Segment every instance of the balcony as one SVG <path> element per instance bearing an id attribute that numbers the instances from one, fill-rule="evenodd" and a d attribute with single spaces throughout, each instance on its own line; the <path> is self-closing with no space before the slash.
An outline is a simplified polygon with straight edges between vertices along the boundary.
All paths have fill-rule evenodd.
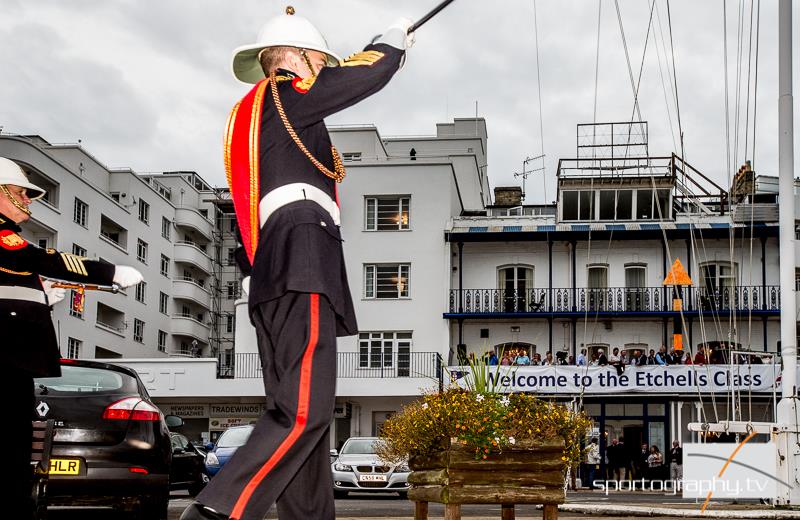
<path id="1" fill-rule="evenodd" d="M 210 257 L 196 244 L 192 242 L 183 241 L 175 243 L 174 250 L 174 260 L 177 262 L 187 263 L 197 267 L 207 274 L 212 274 L 212 266 Z"/>
<path id="2" fill-rule="evenodd" d="M 374 355 L 358 352 L 338 352 L 337 357 L 337 379 L 425 379 L 440 384 L 444 365 L 441 355 L 435 352 L 415 352 L 403 353 L 395 352 L 390 356 Z M 226 378 L 231 377 L 246 379 L 263 377 L 259 354 L 255 353 L 234 354 L 233 359 L 220 356 L 219 360 L 218 377 Z"/>
<path id="3" fill-rule="evenodd" d="M 444 317 L 485 316 L 495 315 L 505 317 L 509 315 L 547 316 L 589 313 L 603 315 L 636 315 L 669 314 L 675 313 L 673 307 L 674 289 L 665 287 L 623 288 L 571 288 L 531 289 L 520 291 L 496 289 L 467 289 L 450 291 L 449 310 Z M 683 289 L 683 312 L 696 314 L 739 313 L 752 313 L 756 315 L 778 315 L 780 310 L 780 286 L 734 286 L 711 291 L 705 288 L 688 287 Z"/>
<path id="4" fill-rule="evenodd" d="M 192 337 L 207 344 L 209 338 L 210 332 L 209 326 L 199 321 L 193 315 L 180 314 L 172 316 L 171 322 L 172 326 L 172 334 Z"/>
<path id="5" fill-rule="evenodd" d="M 175 225 L 178 226 L 186 227 L 199 233 L 209 241 L 211 241 L 213 237 L 212 233 L 213 229 L 212 223 L 208 219 L 204 217 L 196 210 L 188 208 L 177 208 L 175 212 Z"/>
<path id="6" fill-rule="evenodd" d="M 211 296 L 208 291 L 194 280 L 178 279 L 177 280 L 173 280 L 172 297 L 176 299 L 188 299 L 207 309 L 210 309 L 211 301 Z"/>

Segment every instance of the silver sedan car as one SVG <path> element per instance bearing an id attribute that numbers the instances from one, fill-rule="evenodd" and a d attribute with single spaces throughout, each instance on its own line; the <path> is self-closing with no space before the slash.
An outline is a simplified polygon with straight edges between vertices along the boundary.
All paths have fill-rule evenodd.
<path id="1" fill-rule="evenodd" d="M 352 437 L 345 442 L 340 453 L 331 452 L 336 457 L 331 465 L 334 484 L 334 493 L 337 498 L 344 498 L 350 491 L 383 493 L 390 492 L 398 492 L 401 497 L 405 497 L 409 487 L 408 478 L 410 471 L 407 464 L 392 465 L 380 460 L 375 451 L 375 444 L 381 440 L 376 437 Z"/>

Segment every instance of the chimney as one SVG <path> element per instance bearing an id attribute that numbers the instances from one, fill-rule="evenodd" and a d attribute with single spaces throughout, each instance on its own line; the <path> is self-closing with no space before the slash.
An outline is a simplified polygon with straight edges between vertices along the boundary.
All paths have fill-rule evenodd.
<path id="1" fill-rule="evenodd" d="M 494 206 L 505 206 L 509 207 L 520 206 L 522 203 L 522 189 L 519 187 L 496 187 L 494 190 Z"/>

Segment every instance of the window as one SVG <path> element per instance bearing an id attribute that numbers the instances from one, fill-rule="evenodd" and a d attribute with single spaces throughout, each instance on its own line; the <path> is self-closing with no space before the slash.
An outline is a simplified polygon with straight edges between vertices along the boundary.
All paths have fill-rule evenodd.
<path id="1" fill-rule="evenodd" d="M 87 227 L 88 209 L 88 205 L 84 202 L 77 198 L 75 198 L 74 206 L 73 221 L 78 224 L 84 227 Z"/>
<path id="2" fill-rule="evenodd" d="M 228 266 L 232 266 L 236 264 L 235 259 L 235 249 L 233 248 L 228 248 L 227 251 L 227 264 Z"/>
<path id="3" fill-rule="evenodd" d="M 365 200 L 365 229 L 372 231 L 384 231 L 405 230 L 409 230 L 409 224 L 410 196 L 394 196 L 392 197 L 367 197 Z"/>
<path id="4" fill-rule="evenodd" d="M 501 294 L 503 308 L 503 312 L 527 312 L 534 305 L 538 303 L 533 297 L 534 271 L 532 266 L 501 266 L 498 270 L 498 288 Z"/>
<path id="5" fill-rule="evenodd" d="M 237 229 L 237 222 L 236 218 L 233 215 L 229 217 L 229 231 L 233 233 L 235 233 Z"/>
<path id="6" fill-rule="evenodd" d="M 737 285 L 736 276 L 736 265 L 729 262 L 712 262 L 701 265 L 700 269 L 702 281 L 702 286 L 705 290 L 713 293 L 725 289 L 732 289 Z"/>
<path id="7" fill-rule="evenodd" d="M 157 345 L 158 351 L 162 352 L 166 352 L 167 332 L 166 332 L 162 330 L 158 330 L 158 343 Z"/>
<path id="8" fill-rule="evenodd" d="M 587 280 L 587 300 L 588 310 L 595 311 L 600 311 L 606 309 L 606 300 L 608 284 L 608 266 L 604 264 L 590 264 L 587 268 L 588 273 Z"/>
<path id="9" fill-rule="evenodd" d="M 235 316 L 232 314 L 228 314 L 226 317 L 226 333 L 233 333 L 235 328 Z"/>
<path id="10" fill-rule="evenodd" d="M 143 343 L 144 330 L 145 324 L 142 320 L 134 319 L 134 330 L 133 337 L 134 341 L 139 343 Z"/>
<path id="11" fill-rule="evenodd" d="M 84 257 L 88 256 L 87 255 L 87 250 L 77 244 L 73 243 L 72 249 L 72 253 L 77 256 Z"/>
<path id="12" fill-rule="evenodd" d="M 143 281 L 137 284 L 135 288 L 135 298 L 137 302 L 145 303 L 146 287 L 147 283 Z"/>
<path id="13" fill-rule="evenodd" d="M 74 338 L 70 337 L 69 336 L 68 341 L 67 359 L 78 359 L 80 356 L 81 347 L 83 342 Z"/>
<path id="14" fill-rule="evenodd" d="M 159 312 L 166 314 L 169 312 L 167 310 L 168 306 L 168 302 L 169 298 L 167 294 L 162 292 L 160 292 L 159 297 Z"/>
<path id="15" fill-rule="evenodd" d="M 410 264 L 366 264 L 364 267 L 364 298 L 390 299 L 409 298 L 409 280 Z"/>
<path id="16" fill-rule="evenodd" d="M 238 297 L 238 282 L 234 281 L 228 281 L 227 284 L 227 299 L 230 300 L 234 299 Z"/>
<path id="17" fill-rule="evenodd" d="M 359 368 L 386 368 L 397 367 L 399 376 L 409 376 L 410 351 L 412 343 L 412 332 L 361 332 L 359 336 Z"/>
<path id="18" fill-rule="evenodd" d="M 149 225 L 149 221 L 150 205 L 145 201 L 139 198 L 139 214 L 138 219 L 142 222 Z"/>
<path id="19" fill-rule="evenodd" d="M 626 311 L 639 311 L 646 310 L 646 306 L 648 302 L 646 287 L 646 264 L 633 263 L 625 265 L 625 285 L 626 283 L 625 295 Z"/>
<path id="20" fill-rule="evenodd" d="M 70 306 L 69 315 L 78 318 L 83 319 L 83 312 L 84 296 L 79 294 L 76 290 L 70 290 L 70 297 L 69 304 Z"/>
<path id="21" fill-rule="evenodd" d="M 204 218 L 208 219 L 208 209 L 200 209 L 199 212 Z"/>
<path id="22" fill-rule="evenodd" d="M 120 203 L 120 192 L 111 192 L 110 195 L 113 201 Z"/>
<path id="23" fill-rule="evenodd" d="M 38 238 L 37 243 L 38 247 L 42 249 L 48 249 L 50 240 L 47 238 Z"/>
<path id="24" fill-rule="evenodd" d="M 160 263 L 160 274 L 166 277 L 169 277 L 169 271 L 170 259 L 166 256 L 162 254 L 161 256 Z"/>
<path id="25" fill-rule="evenodd" d="M 140 239 L 137 239 L 137 260 L 143 263 L 147 264 L 148 244 Z"/>
<path id="26" fill-rule="evenodd" d="M 562 220 L 594 220 L 594 192 L 587 190 L 579 190 L 577 191 L 564 191 L 562 197 Z"/>
<path id="27" fill-rule="evenodd" d="M 162 237 L 168 240 L 171 240 L 171 221 L 165 217 L 162 217 L 162 222 L 161 231 Z"/>
<path id="28" fill-rule="evenodd" d="M 350 162 L 360 162 L 362 158 L 362 156 L 361 152 L 346 152 L 342 154 L 343 161 Z"/>

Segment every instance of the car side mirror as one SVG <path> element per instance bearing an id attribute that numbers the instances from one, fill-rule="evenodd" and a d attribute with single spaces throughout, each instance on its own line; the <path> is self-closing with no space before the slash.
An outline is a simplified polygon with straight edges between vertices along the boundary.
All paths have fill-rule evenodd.
<path id="1" fill-rule="evenodd" d="M 173 428 L 177 428 L 183 426 L 184 422 L 182 418 L 178 416 L 172 415 L 165 415 L 165 422 L 168 428 L 172 429 Z"/>
<path id="2" fill-rule="evenodd" d="M 338 451 L 335 449 L 331 449 L 330 452 L 330 456 L 333 457 L 338 457 Z"/>
<path id="3" fill-rule="evenodd" d="M 175 455 L 182 454 L 186 451 L 182 448 L 180 447 L 176 447 L 173 450 L 173 454 Z"/>

